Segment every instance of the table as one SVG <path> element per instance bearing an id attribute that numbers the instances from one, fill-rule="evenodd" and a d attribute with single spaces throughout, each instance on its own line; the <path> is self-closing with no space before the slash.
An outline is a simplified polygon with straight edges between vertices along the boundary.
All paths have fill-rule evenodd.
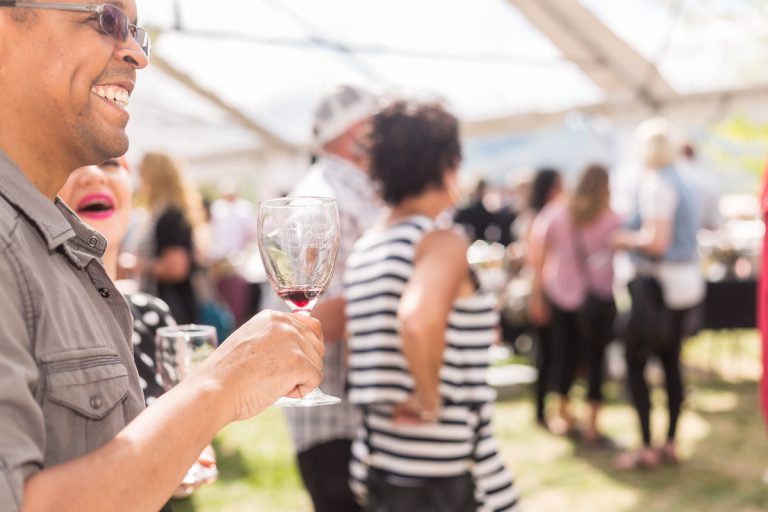
<path id="1" fill-rule="evenodd" d="M 702 329 L 731 329 L 754 328 L 756 324 L 756 312 L 757 282 L 755 278 L 745 280 L 728 280 L 713 282 L 707 282 L 707 294 L 703 305 L 702 318 Z"/>

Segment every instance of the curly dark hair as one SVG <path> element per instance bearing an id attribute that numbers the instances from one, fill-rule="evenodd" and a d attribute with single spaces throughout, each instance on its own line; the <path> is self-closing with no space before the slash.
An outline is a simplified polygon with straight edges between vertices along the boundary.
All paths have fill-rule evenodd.
<path id="1" fill-rule="evenodd" d="M 458 120 L 439 103 L 396 100 L 385 107 L 373 117 L 370 145 L 370 170 L 372 178 L 378 185 L 383 198 L 389 205 L 396 205 L 409 197 L 418 195 L 429 188 L 442 186 L 444 174 L 450 170 L 456 169 L 461 160 L 461 150 Z"/>

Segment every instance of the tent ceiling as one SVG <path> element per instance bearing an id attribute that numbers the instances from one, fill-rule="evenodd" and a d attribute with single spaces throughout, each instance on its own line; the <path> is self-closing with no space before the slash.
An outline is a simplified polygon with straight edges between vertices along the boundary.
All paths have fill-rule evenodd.
<path id="1" fill-rule="evenodd" d="M 757 0 L 536 0 L 323 0 L 221 0 L 215 3 L 163 0 L 138 0 L 141 23 L 157 31 L 155 69 L 143 72 L 133 103 L 132 133 L 154 127 L 153 137 L 139 137 L 135 151 L 141 151 L 145 138 L 156 143 L 159 124 L 167 121 L 185 137 L 187 156 L 202 157 L 207 154 L 239 153 L 308 146 L 311 111 L 322 94 L 340 82 L 360 83 L 380 92 L 393 90 L 437 95 L 448 100 L 472 134 L 490 134 L 556 122 L 573 109 L 625 118 L 679 105 L 701 110 L 764 101 L 760 84 L 768 84 L 768 53 L 763 42 L 768 35 L 764 6 Z M 729 92 L 729 102 L 724 99 L 721 89 Z"/>
<path id="2" fill-rule="evenodd" d="M 657 70 L 653 62 L 649 61 L 620 38 L 587 8 L 575 0 L 508 0 L 515 6 L 544 34 L 558 47 L 565 57 L 572 61 L 596 84 L 603 89 L 609 98 L 624 97 L 632 98 L 639 102 L 652 105 L 675 94 L 675 92 Z"/>

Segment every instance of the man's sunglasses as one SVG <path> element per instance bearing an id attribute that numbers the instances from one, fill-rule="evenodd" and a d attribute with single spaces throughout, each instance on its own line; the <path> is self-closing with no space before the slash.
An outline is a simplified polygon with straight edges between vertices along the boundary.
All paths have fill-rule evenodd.
<path id="1" fill-rule="evenodd" d="M 0 0 L 0 7 L 10 7 L 44 9 L 97 13 L 99 17 L 99 24 L 102 31 L 120 42 L 125 42 L 130 34 L 140 47 L 145 55 L 149 57 L 151 49 L 150 35 L 143 29 L 129 22 L 128 16 L 119 8 L 111 4 L 103 4 L 93 5 L 89 4 L 45 3 L 20 2 L 13 0 Z"/>

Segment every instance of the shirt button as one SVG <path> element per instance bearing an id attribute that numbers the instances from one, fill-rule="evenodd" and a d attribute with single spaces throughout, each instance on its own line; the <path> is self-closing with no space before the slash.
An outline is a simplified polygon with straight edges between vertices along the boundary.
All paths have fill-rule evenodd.
<path id="1" fill-rule="evenodd" d="M 89 236 L 87 243 L 92 247 L 96 247 L 98 244 L 99 239 L 95 236 L 91 236 L 90 238 Z"/>
<path id="2" fill-rule="evenodd" d="M 90 404 L 93 409 L 98 409 L 102 407 L 103 403 L 103 399 L 101 395 L 97 394 L 90 397 Z"/>
<path id="3" fill-rule="evenodd" d="M 99 288 L 98 293 L 104 298 L 108 298 L 110 295 L 110 293 L 108 289 L 106 288 Z"/>

